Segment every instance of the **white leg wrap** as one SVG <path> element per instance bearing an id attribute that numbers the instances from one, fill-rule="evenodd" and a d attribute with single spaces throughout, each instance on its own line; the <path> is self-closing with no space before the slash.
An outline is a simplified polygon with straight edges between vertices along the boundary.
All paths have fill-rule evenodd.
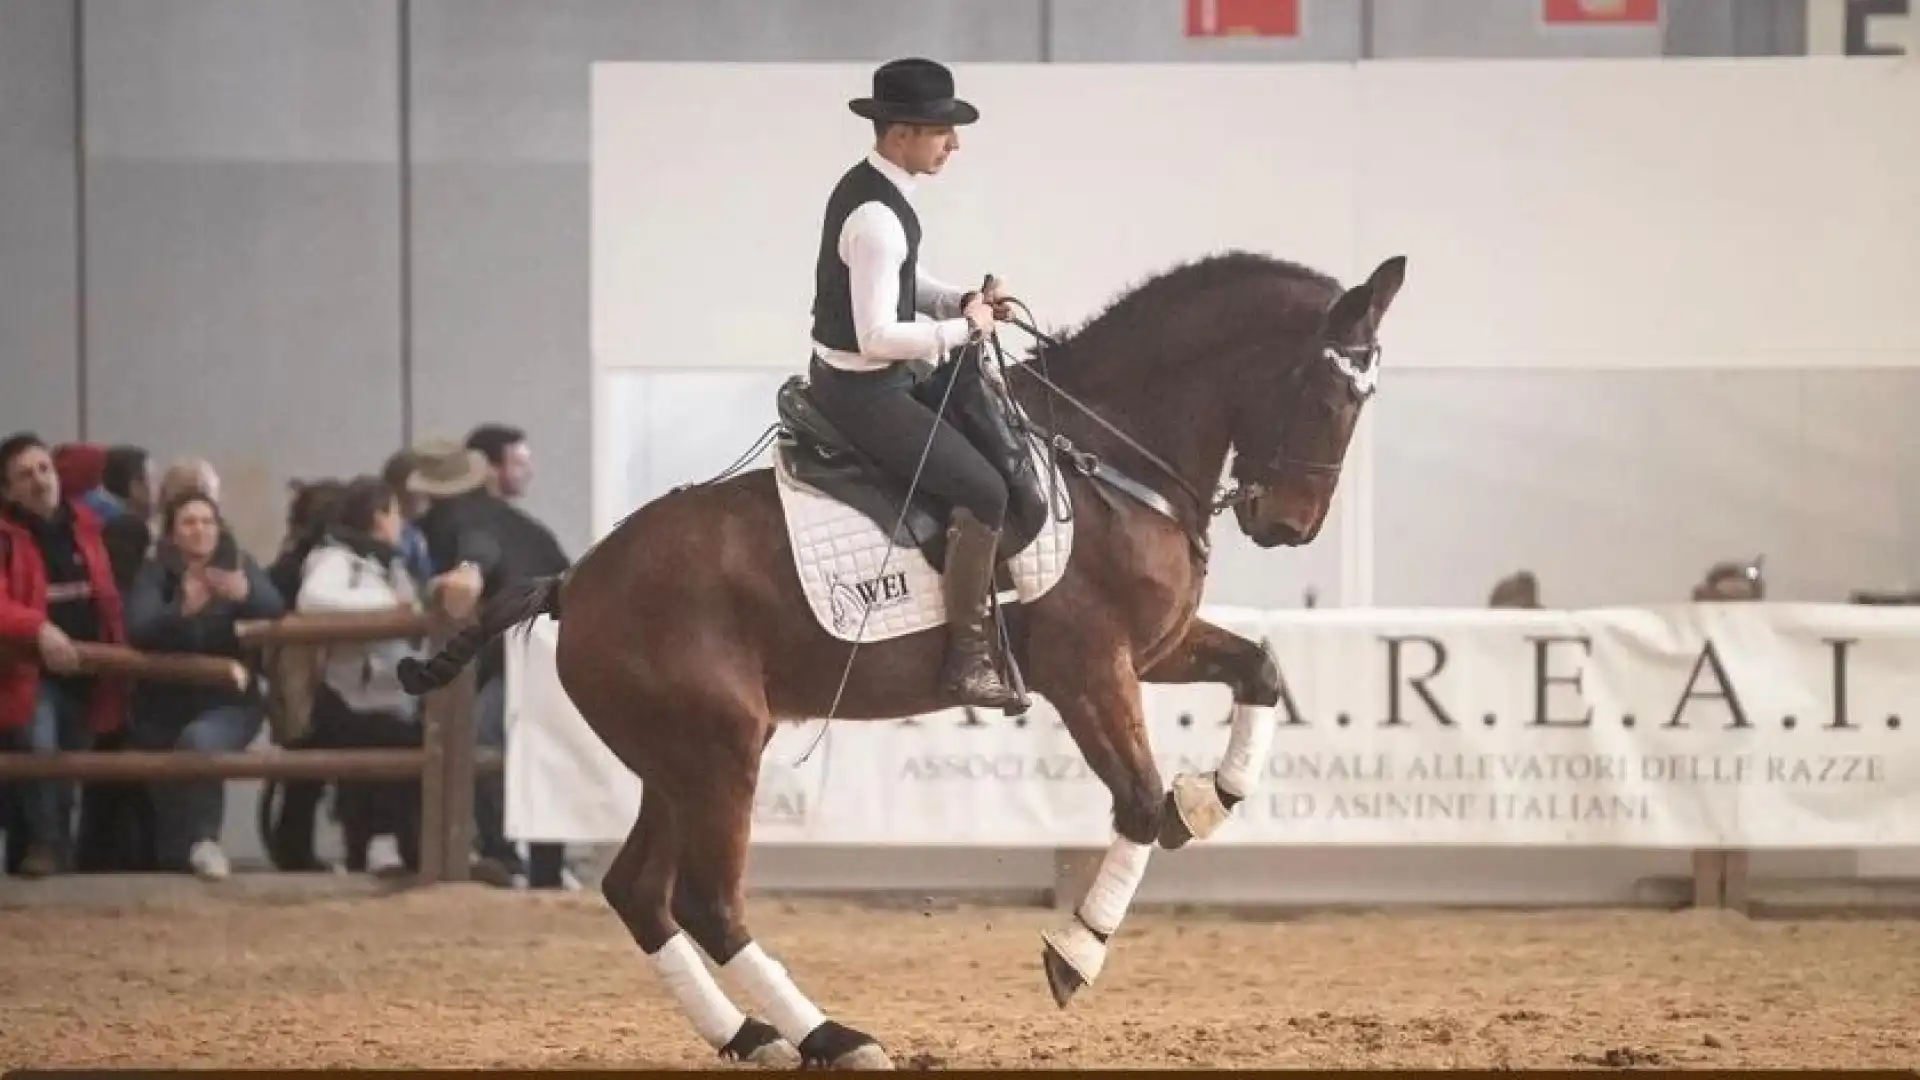
<path id="1" fill-rule="evenodd" d="M 1233 708 L 1231 728 L 1227 746 L 1215 776 L 1221 788 L 1230 794 L 1244 798 L 1252 794 L 1268 766 L 1276 716 L 1276 707 L 1236 703 Z"/>
<path id="2" fill-rule="evenodd" d="M 1144 876 L 1152 845 L 1142 845 L 1117 837 L 1110 847 L 1074 919 L 1062 928 L 1045 932 L 1042 936 L 1060 958 L 1077 973 L 1090 986 L 1099 978 L 1108 952 L 1108 945 L 1099 935 L 1111 936 L 1118 929 Z"/>
<path id="3" fill-rule="evenodd" d="M 757 943 L 751 942 L 723 966 L 722 970 L 741 985 L 757 1007 L 780 1034 L 796 1047 L 826 1019 L 823 1013 L 803 995 L 787 974 L 784 967 L 765 954 Z"/>
<path id="4" fill-rule="evenodd" d="M 686 934 L 682 932 L 671 937 L 660 950 L 649 957 L 662 981 L 701 1037 L 717 1050 L 725 1047 L 738 1032 L 745 1020 L 744 1015 L 732 1004 L 710 973 Z"/>
<path id="5" fill-rule="evenodd" d="M 1093 882 L 1078 908 L 1080 920 L 1100 934 L 1110 935 L 1117 931 L 1129 908 L 1146 870 L 1152 847 L 1116 837 L 1103 860 Z"/>

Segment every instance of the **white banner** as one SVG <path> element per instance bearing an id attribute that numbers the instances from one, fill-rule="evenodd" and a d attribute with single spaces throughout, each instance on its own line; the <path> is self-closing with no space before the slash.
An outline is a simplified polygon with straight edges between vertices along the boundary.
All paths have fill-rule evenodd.
<path id="1" fill-rule="evenodd" d="M 1856 848 L 1920 843 L 1920 609 L 1738 603 L 1562 612 L 1435 610 L 1208 611 L 1212 621 L 1274 645 L 1288 687 L 1262 788 L 1208 844 L 1444 844 L 1677 848 Z M 1039 699 L 1025 721 L 954 711 L 895 721 L 790 724 L 776 736 L 763 761 L 754 831 L 755 842 L 1013 847 L 1101 846 L 1110 837 L 1110 802 L 1050 706 Z M 543 619 L 524 644 L 509 640 L 508 830 L 519 839 L 614 843 L 626 837 L 639 803 L 640 784 L 604 749 L 563 695 L 551 668 L 555 625 Z M 1222 685 L 1146 687 L 1147 712 L 1164 782 L 1178 771 L 1211 769 L 1224 747 L 1232 695 Z"/>

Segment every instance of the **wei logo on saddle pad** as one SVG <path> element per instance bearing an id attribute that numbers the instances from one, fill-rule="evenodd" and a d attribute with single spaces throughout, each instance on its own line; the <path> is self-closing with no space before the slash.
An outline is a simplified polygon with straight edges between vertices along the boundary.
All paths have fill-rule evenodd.
<path id="1" fill-rule="evenodd" d="M 774 453 L 774 469 L 798 576 L 810 607 L 822 627 L 839 640 L 870 642 L 900 637 L 944 625 L 946 616 L 940 575 L 916 546 L 893 544 L 878 524 L 855 508 L 791 476 L 781 453 Z M 1050 517 L 1033 541 L 1007 562 L 1019 601 L 1029 603 L 1044 595 L 1063 575 L 1072 546 L 1072 524 Z M 1036 469 L 1050 467 L 1043 448 L 1033 447 Z"/>

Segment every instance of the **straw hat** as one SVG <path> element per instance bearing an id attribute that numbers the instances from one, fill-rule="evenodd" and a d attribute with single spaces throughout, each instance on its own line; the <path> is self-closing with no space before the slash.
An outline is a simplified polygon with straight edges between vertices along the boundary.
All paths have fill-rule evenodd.
<path id="1" fill-rule="evenodd" d="M 489 475 L 489 465 L 484 455 L 450 440 L 429 440 L 415 445 L 410 450 L 414 467 L 407 481 L 407 491 L 432 497 L 448 497 L 467 493 L 483 486 Z"/>

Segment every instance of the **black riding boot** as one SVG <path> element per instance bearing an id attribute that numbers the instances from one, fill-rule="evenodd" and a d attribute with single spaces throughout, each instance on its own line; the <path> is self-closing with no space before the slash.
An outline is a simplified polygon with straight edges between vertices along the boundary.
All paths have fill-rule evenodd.
<path id="1" fill-rule="evenodd" d="M 959 704 L 979 707 L 1026 709 L 1028 702 L 1004 684 L 993 664 L 988 639 L 989 602 L 996 559 L 997 532 L 986 527 L 966 509 L 955 508 L 947 534 L 946 561 L 943 584 L 949 636 L 947 656 L 941 682 L 943 692 L 958 696 Z"/>

